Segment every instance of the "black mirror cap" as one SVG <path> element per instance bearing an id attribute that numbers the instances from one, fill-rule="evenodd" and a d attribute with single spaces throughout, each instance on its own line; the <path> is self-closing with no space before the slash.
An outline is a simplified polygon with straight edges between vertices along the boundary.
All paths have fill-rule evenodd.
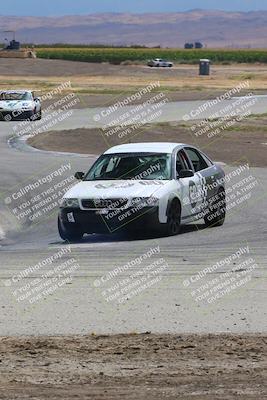
<path id="1" fill-rule="evenodd" d="M 179 178 L 187 178 L 192 177 L 194 176 L 194 172 L 192 170 L 182 169 L 179 173 Z"/>
<path id="2" fill-rule="evenodd" d="M 76 172 L 75 175 L 74 175 L 77 180 L 82 180 L 83 179 L 85 174 L 83 173 L 85 172 Z"/>

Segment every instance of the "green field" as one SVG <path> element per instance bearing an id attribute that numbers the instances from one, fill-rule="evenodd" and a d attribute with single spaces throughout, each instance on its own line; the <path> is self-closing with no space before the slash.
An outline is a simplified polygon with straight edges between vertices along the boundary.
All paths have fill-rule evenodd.
<path id="1" fill-rule="evenodd" d="M 267 63 L 267 50 L 258 49 L 226 50 L 222 49 L 210 50 L 203 49 L 199 50 L 168 49 L 128 48 L 79 48 L 75 47 L 63 48 L 56 48 L 37 48 L 36 50 L 39 58 L 68 60 L 90 62 L 108 62 L 116 64 L 120 64 L 122 62 L 141 62 L 158 57 L 165 58 L 178 63 L 193 64 L 198 62 L 200 58 L 207 58 L 216 63 Z"/>

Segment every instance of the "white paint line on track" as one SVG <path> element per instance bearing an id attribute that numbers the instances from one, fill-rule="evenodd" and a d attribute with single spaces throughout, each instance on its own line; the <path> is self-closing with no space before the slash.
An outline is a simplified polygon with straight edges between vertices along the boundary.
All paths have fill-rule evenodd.
<path id="1" fill-rule="evenodd" d="M 267 94 L 265 95 L 255 95 L 249 96 L 249 99 L 250 98 L 267 98 Z M 231 99 L 241 99 L 248 98 L 248 97 L 248 96 L 242 96 L 240 97 L 231 97 Z"/>

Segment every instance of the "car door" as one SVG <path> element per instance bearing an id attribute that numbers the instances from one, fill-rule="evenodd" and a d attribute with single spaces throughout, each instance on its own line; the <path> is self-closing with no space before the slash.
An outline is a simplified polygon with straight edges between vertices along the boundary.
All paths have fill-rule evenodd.
<path id="1" fill-rule="evenodd" d="M 200 185 L 200 176 L 195 173 L 194 176 L 186 178 L 180 178 L 179 173 L 182 169 L 191 170 L 194 172 L 193 167 L 191 162 L 187 154 L 183 148 L 177 152 L 176 161 L 176 179 L 178 180 L 179 186 L 180 195 L 180 199 L 182 206 L 182 212 L 181 214 L 182 222 L 187 222 L 192 219 L 193 216 L 198 213 L 198 206 L 199 202 L 196 196 L 197 189 Z"/>
<path id="2" fill-rule="evenodd" d="M 190 147 L 186 147 L 185 150 L 188 157 L 192 165 L 195 175 L 198 179 L 196 181 L 197 186 L 191 189 L 191 198 L 195 196 L 197 204 L 196 207 L 200 213 L 207 209 L 209 200 L 211 199 L 215 192 L 214 185 L 213 185 L 215 177 L 214 176 L 214 165 L 203 155 L 197 149 Z M 192 193 L 195 192 L 195 195 Z"/>

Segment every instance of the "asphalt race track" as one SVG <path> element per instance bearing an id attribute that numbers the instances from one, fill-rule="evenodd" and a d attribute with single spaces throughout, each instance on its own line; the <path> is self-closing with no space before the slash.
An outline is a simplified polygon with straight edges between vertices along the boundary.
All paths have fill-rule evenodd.
<path id="1" fill-rule="evenodd" d="M 136 238 L 119 236 L 87 236 L 80 243 L 68 245 L 60 240 L 57 231 L 57 217 L 56 208 L 32 220 L 17 217 L 18 208 L 23 202 L 27 203 L 52 186 L 50 181 L 26 192 L 25 187 L 43 178 L 51 175 L 53 184 L 69 177 L 77 170 L 88 170 L 95 156 L 85 156 L 49 153 L 30 149 L 24 144 L 23 137 L 18 138 L 17 122 L 0 122 L 0 164 L 1 168 L 0 183 L 0 302 L 1 306 L 0 335 L 67 334 L 134 332 L 243 332 L 267 332 L 266 245 L 267 230 L 266 226 L 267 214 L 266 202 L 267 196 L 267 170 L 262 168 L 252 168 L 235 177 L 238 189 L 238 180 L 251 176 L 255 184 L 248 199 L 239 202 L 230 209 L 224 227 L 206 229 L 202 223 L 183 227 L 181 235 L 173 237 L 146 237 Z M 74 259 L 77 267 L 73 273 L 73 280 L 60 287 L 56 292 L 31 305 L 27 300 L 18 300 L 18 296 L 27 292 L 26 283 L 35 278 L 39 278 L 52 268 L 50 264 L 44 265 L 29 276 L 19 279 L 21 272 L 63 250 L 62 260 Z M 129 278 L 134 271 L 149 265 L 159 259 L 164 265 L 160 280 L 121 304 L 111 299 L 107 302 L 107 294 L 112 294 L 119 280 Z M 231 292 L 207 304 L 203 298 L 196 300 L 197 293 L 203 293 L 203 287 L 213 278 L 222 283 L 227 279 L 235 278 L 240 282 L 244 268 L 236 272 L 229 271 L 241 261 L 254 266 L 245 285 L 239 285 Z M 100 127 L 109 120 L 101 117 L 104 109 L 76 110 L 64 121 L 56 125 L 53 129 L 74 129 L 80 127 Z M 168 103 L 155 122 L 183 120 L 192 109 L 196 109 L 205 102 Z M 267 98 L 262 95 L 251 109 L 254 114 L 267 112 Z M 110 271 L 128 265 L 121 273 L 111 277 Z M 207 276 L 203 269 L 217 265 Z M 206 118 L 211 114 L 209 109 L 201 114 L 201 118 Z M 225 166 L 226 172 L 231 174 L 236 168 Z M 60 169 L 65 169 L 59 177 L 52 174 Z M 122 111 L 113 112 L 112 118 L 118 117 Z M 235 100 L 224 100 L 225 107 Z M 239 164 L 246 164 L 245 157 Z M 231 256 L 238 254 L 237 258 Z"/>

